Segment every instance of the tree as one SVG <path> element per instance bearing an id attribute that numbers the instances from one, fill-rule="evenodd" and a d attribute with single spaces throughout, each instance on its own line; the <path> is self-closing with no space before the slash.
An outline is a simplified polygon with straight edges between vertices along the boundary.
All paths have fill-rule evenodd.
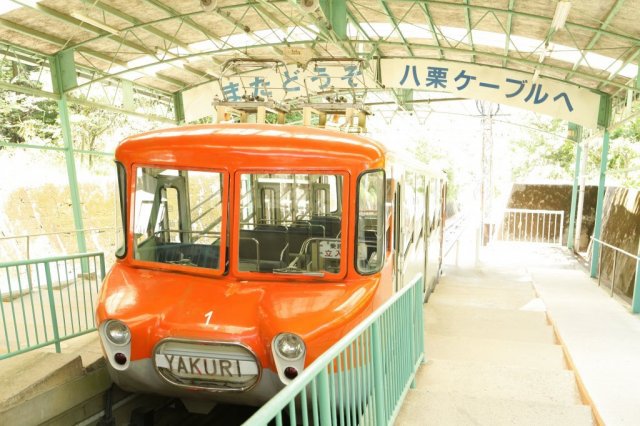
<path id="1" fill-rule="evenodd" d="M 3 125 L 0 129 L 0 140 L 11 143 L 60 144 L 60 134 L 56 101 L 7 90 L 0 90 L 0 114 L 3 118 Z M 29 75 L 38 69 L 34 66 L 25 65 L 6 60 L 0 60 L 0 80 L 7 81 L 12 84 L 29 88 L 41 89 L 41 84 L 29 78 Z"/>
<path id="2" fill-rule="evenodd" d="M 101 139 L 106 133 L 111 132 L 114 128 L 125 125 L 126 119 L 122 114 L 97 108 L 91 108 L 77 104 L 70 104 L 69 108 L 71 117 L 72 132 L 76 149 L 83 151 L 102 151 Z M 80 153 L 80 160 L 84 162 L 88 161 L 90 168 L 93 163 L 93 156 L 86 153 Z"/>

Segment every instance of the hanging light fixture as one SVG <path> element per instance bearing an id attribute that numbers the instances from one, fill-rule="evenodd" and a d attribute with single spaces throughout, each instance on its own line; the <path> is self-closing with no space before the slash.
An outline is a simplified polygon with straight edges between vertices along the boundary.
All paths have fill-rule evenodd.
<path id="1" fill-rule="evenodd" d="M 554 31 L 558 31 L 564 27 L 570 11 L 572 4 L 570 1 L 559 1 L 557 4 L 554 15 L 551 25 Z"/>

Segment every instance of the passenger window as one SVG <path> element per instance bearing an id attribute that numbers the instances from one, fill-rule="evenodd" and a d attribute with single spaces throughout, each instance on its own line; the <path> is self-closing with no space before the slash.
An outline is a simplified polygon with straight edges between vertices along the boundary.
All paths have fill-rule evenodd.
<path id="1" fill-rule="evenodd" d="M 406 173 L 404 181 L 405 182 L 403 195 L 402 222 L 402 248 L 406 251 L 413 240 L 413 236 L 415 217 L 415 184 L 414 175 L 411 173 Z"/>
<path id="2" fill-rule="evenodd" d="M 415 232 L 414 237 L 417 241 L 422 235 L 424 224 L 425 205 L 426 201 L 425 192 L 425 177 L 420 175 L 416 176 L 416 193 L 415 216 Z"/>
<path id="3" fill-rule="evenodd" d="M 380 171 L 366 172 L 360 176 L 358 186 L 358 205 L 356 229 L 356 270 L 363 274 L 369 274 L 379 271 L 384 263 L 385 220 L 385 179 L 384 172 Z"/>
<path id="4" fill-rule="evenodd" d="M 437 197 L 436 193 L 437 189 L 435 180 L 432 180 L 429 184 L 428 193 L 429 191 L 428 197 L 429 201 L 428 205 L 429 219 L 429 226 L 430 232 L 434 230 L 436 226 L 436 212 L 437 206 L 436 197 Z"/>
<path id="5" fill-rule="evenodd" d="M 288 173 L 267 174 L 261 173 L 246 173 L 240 175 L 240 199 L 245 210 L 253 210 L 247 204 L 255 203 L 256 216 L 246 216 L 241 220 L 238 238 L 238 271 L 243 272 L 256 272 L 307 275 L 322 275 L 326 273 L 340 273 L 342 240 L 341 235 L 342 219 L 340 215 L 329 213 L 333 203 L 336 212 L 341 212 L 342 195 L 339 191 L 342 186 L 343 177 L 339 175 L 323 174 Z"/>
<path id="6" fill-rule="evenodd" d="M 139 167 L 136 174 L 136 182 L 134 216 L 134 256 L 137 260 L 215 269 L 220 269 L 220 241 L 222 225 L 222 182 L 220 173 Z"/>

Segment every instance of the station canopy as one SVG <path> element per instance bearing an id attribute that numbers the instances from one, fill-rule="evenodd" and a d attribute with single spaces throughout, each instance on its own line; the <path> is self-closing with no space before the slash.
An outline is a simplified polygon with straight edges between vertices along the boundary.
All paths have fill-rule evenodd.
<path id="1" fill-rule="evenodd" d="M 143 89 L 174 102 L 179 93 L 187 120 L 202 117 L 214 99 L 232 100 L 272 98 L 284 102 L 294 102 L 320 94 L 344 92 L 358 99 L 369 99 L 367 93 L 384 93 L 400 105 L 450 97 L 487 99 L 549 113 L 586 126 L 608 125 L 611 113 L 620 120 L 632 113 L 630 106 L 639 94 L 638 63 L 640 52 L 640 8 L 638 2 L 629 0 L 451 0 L 447 1 L 387 0 L 4 0 L 0 1 L 0 49 L 3 59 L 48 68 L 53 57 L 63 75 L 61 92 L 73 99 L 90 99 L 88 92 L 97 82 L 118 85 L 124 92 Z M 11 89 L 18 83 L 2 80 L 0 88 Z M 117 107 L 127 107 L 125 95 Z"/>

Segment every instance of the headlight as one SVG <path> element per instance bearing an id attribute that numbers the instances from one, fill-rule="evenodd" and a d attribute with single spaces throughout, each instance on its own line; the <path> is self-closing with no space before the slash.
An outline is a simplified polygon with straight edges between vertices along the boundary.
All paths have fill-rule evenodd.
<path id="1" fill-rule="evenodd" d="M 114 320 L 109 320 L 105 326 L 105 332 L 106 336 L 113 344 L 118 345 L 125 345 L 130 341 L 131 335 L 130 331 L 127 325 L 126 325 L 120 321 Z"/>
<path id="2" fill-rule="evenodd" d="M 290 333 L 282 333 L 275 337 L 275 347 L 278 354 L 284 358 L 293 361 L 299 359 L 304 355 L 305 347 L 303 340 L 297 335 Z"/>

